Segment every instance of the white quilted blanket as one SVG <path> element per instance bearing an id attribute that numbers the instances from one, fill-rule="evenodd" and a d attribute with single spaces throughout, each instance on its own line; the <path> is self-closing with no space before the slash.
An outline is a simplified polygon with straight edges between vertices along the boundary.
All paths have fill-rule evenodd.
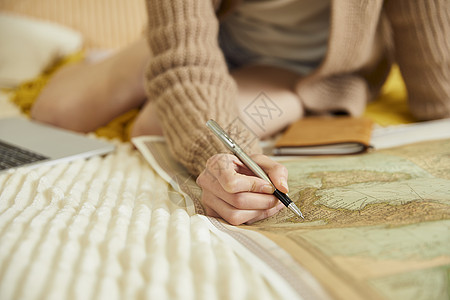
<path id="1" fill-rule="evenodd" d="M 0 299 L 209 299 L 283 299 L 283 292 L 267 280 L 268 276 L 238 255 L 229 244 L 209 230 L 206 220 L 196 215 L 190 216 L 183 207 L 183 199 L 169 187 L 165 181 L 157 175 L 140 155 L 130 144 L 118 143 L 116 152 L 103 158 L 99 157 L 30 170 L 25 168 L 0 175 Z M 12 115 L 18 112 L 6 103 L 6 98 L 0 98 L 0 115 Z"/>

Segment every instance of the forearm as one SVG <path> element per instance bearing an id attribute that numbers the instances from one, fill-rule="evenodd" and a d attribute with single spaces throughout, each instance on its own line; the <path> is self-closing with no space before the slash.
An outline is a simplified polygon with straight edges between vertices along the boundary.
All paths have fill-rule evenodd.
<path id="1" fill-rule="evenodd" d="M 238 115 L 234 100 L 237 92 L 235 83 L 229 74 L 222 54 L 217 42 L 218 25 L 213 6 L 211 1 L 181 0 L 170 1 L 166 0 L 147 0 L 147 5 L 149 20 L 148 39 L 152 54 L 152 58 L 149 64 L 146 76 L 147 80 L 147 93 L 150 101 L 154 101 L 160 123 L 170 148 L 179 161 L 186 166 L 191 173 L 198 175 L 204 168 L 207 159 L 214 154 L 226 151 L 223 145 L 213 137 L 209 133 L 205 126 L 206 120 L 213 118 L 224 127 L 231 125 Z M 249 140 L 251 133 L 247 132 L 239 138 Z"/>

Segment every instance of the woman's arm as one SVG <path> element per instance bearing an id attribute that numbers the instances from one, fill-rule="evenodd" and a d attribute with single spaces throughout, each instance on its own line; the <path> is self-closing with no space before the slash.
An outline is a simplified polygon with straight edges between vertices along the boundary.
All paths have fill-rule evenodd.
<path id="1" fill-rule="evenodd" d="M 419 119 L 423 120 L 450 117 L 450 0 L 387 0 L 385 4 L 386 11 L 393 29 L 395 52 L 395 59 L 399 66 L 407 88 L 410 107 L 413 114 Z"/>
<path id="2" fill-rule="evenodd" d="M 248 131 L 240 120 L 236 105 L 237 87 L 229 73 L 223 56 L 218 45 L 218 22 L 211 2 L 194 0 L 147 0 L 149 20 L 148 38 L 152 55 L 146 76 L 148 99 L 154 102 L 159 121 L 170 148 L 174 155 L 195 176 L 200 175 L 196 180 L 203 190 L 201 200 L 208 215 L 220 217 L 235 225 L 259 220 L 277 213 L 283 206 L 272 194 L 273 188 L 262 180 L 254 176 L 232 155 L 223 153 L 227 151 L 218 139 L 210 133 L 206 126 L 206 120 L 213 118 L 224 128 L 234 132 L 233 136 L 239 144 L 245 145 L 245 151 L 249 153 L 259 152 L 257 138 Z M 284 167 L 261 154 L 257 159 L 268 174 L 275 182 L 275 186 L 283 192 L 287 192 L 287 172 Z"/>
<path id="3" fill-rule="evenodd" d="M 147 0 L 148 17 L 149 21 L 148 40 L 152 55 L 146 74 L 148 101 L 154 101 L 159 121 L 170 148 L 175 156 L 192 174 L 197 175 L 204 170 L 207 161 L 212 155 L 227 151 L 208 131 L 205 124 L 208 119 L 214 119 L 223 127 L 239 127 L 232 129 L 241 133 L 237 138 L 242 144 L 252 138 L 252 134 L 243 127 L 239 122 L 234 122 L 238 116 L 235 101 L 237 91 L 235 83 L 229 74 L 225 61 L 217 42 L 219 24 L 211 1 L 183 0 Z M 253 152 L 258 151 L 257 145 L 252 145 L 248 151 Z"/>

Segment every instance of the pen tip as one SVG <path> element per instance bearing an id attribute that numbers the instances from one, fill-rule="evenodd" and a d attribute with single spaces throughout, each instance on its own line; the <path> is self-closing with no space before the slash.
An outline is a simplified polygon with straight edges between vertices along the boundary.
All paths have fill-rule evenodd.
<path id="1" fill-rule="evenodd" d="M 288 207 L 299 217 L 301 217 L 304 221 L 304 217 L 302 213 L 298 207 L 292 202 Z"/>

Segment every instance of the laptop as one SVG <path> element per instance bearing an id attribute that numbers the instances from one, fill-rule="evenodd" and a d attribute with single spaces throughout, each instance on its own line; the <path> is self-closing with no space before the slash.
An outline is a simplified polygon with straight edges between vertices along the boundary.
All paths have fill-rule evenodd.
<path id="1" fill-rule="evenodd" d="M 97 155 L 103 155 L 111 152 L 115 149 L 114 145 L 108 142 L 96 139 L 77 133 L 23 118 L 5 118 L 0 120 L 0 173 L 10 169 L 25 166 L 36 167 L 45 164 L 51 164 L 83 158 L 88 158 Z"/>

